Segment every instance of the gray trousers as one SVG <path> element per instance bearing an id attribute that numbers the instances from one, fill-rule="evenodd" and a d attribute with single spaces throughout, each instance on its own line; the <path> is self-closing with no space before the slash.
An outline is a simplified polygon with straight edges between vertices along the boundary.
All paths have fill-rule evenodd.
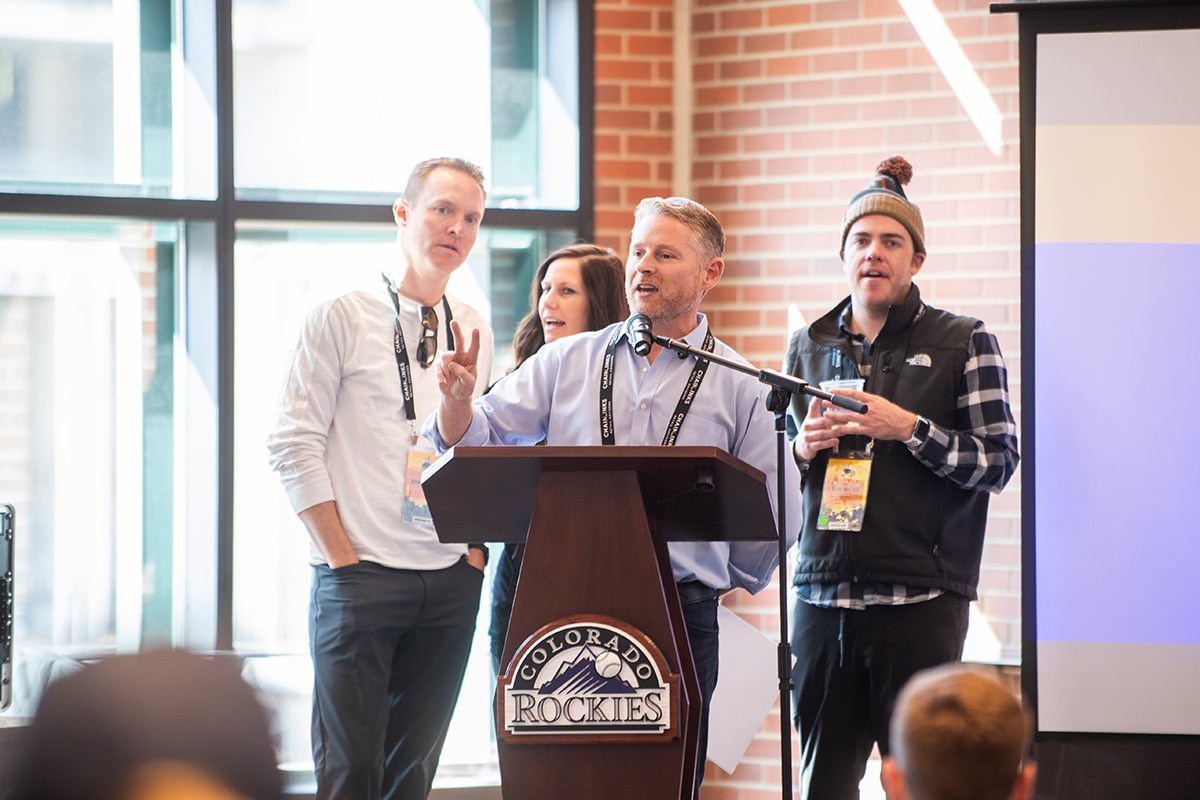
<path id="1" fill-rule="evenodd" d="M 478 611 L 482 574 L 463 559 L 447 569 L 429 571 L 393 569 L 365 561 L 335 570 L 324 565 L 314 566 L 309 622 L 310 646 L 314 669 L 312 740 L 318 800 L 423 800 L 428 796 L 443 742 L 462 683 Z"/>

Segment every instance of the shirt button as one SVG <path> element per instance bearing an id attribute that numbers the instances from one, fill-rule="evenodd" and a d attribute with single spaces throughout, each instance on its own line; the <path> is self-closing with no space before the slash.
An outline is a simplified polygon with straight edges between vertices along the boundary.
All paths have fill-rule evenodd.
<path id="1" fill-rule="evenodd" d="M 647 366 L 643 366 L 642 371 L 644 374 L 648 372 L 648 368 Z"/>
<path id="2" fill-rule="evenodd" d="M 640 405 L 640 409 L 644 411 L 645 410 L 647 409 L 647 404 L 645 403 L 643 403 Z"/>

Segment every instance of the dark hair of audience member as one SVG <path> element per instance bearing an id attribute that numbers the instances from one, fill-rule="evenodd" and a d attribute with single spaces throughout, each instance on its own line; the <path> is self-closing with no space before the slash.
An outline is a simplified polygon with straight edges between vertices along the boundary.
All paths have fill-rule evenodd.
<path id="1" fill-rule="evenodd" d="M 519 323 L 512 343 L 517 367 L 540 349 L 545 342 L 538 306 L 542 291 L 542 282 L 551 264 L 559 258 L 579 258 L 581 273 L 588 304 L 588 329 L 598 330 L 612 323 L 626 318 L 629 313 L 624 291 L 624 265 L 612 250 L 591 244 L 577 244 L 556 250 L 543 261 L 536 272 L 532 283 L 530 304 L 532 309 Z"/>

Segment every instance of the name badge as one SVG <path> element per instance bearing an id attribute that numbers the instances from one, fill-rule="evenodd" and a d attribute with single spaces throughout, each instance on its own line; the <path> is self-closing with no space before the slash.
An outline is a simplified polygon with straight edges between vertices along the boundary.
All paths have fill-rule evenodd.
<path id="1" fill-rule="evenodd" d="M 853 452 L 830 456 L 826 468 L 817 523 L 818 530 L 857 532 L 861 531 L 865 515 L 872 462 L 871 452 Z"/>
<path id="2" fill-rule="evenodd" d="M 421 477 L 423 470 L 435 461 L 436 457 L 433 452 L 410 447 L 407 456 L 403 518 L 405 522 L 433 527 L 432 519 L 421 484 Z"/>

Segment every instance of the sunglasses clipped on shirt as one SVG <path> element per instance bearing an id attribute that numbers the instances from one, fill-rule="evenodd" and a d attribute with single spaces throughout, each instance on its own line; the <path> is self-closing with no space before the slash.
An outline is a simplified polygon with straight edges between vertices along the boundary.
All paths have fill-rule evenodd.
<path id="1" fill-rule="evenodd" d="M 427 306 L 422 306 L 420 312 L 420 319 L 422 328 L 421 335 L 416 348 L 416 359 L 422 368 L 429 368 L 437 357 L 439 320 L 435 308 Z"/>

